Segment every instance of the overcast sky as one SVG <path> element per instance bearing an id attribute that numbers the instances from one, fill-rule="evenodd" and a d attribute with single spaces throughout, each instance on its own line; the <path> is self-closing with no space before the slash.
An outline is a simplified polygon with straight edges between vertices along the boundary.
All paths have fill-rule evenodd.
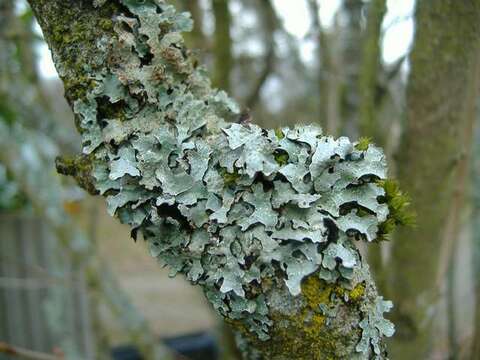
<path id="1" fill-rule="evenodd" d="M 383 27 L 384 31 L 383 46 L 383 58 L 385 62 L 389 63 L 393 62 L 404 55 L 412 44 L 414 26 L 413 21 L 413 16 L 414 0 L 388 0 L 388 11 L 384 20 Z M 307 61 L 312 61 L 314 54 L 314 44 L 309 40 L 305 38 L 311 26 L 308 9 L 306 1 L 298 0 L 272 0 L 275 6 L 284 23 L 285 29 L 298 38 L 301 44 L 301 53 L 303 58 Z M 326 27 L 331 26 L 334 15 L 342 0 L 320 0 L 320 13 L 322 25 Z M 53 77 L 57 75 L 54 67 L 47 46 L 43 45 L 40 50 L 40 60 L 39 64 L 41 72 L 44 77 Z"/>

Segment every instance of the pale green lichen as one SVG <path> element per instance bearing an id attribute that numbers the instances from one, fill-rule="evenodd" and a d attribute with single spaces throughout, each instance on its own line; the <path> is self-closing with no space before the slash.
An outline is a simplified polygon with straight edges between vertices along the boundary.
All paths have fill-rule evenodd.
<path id="1" fill-rule="evenodd" d="M 368 352 L 371 346 L 373 346 L 374 353 L 378 358 L 381 354 L 381 350 L 379 345 L 382 337 L 389 337 L 393 335 L 394 331 L 394 325 L 383 317 L 383 313 L 387 312 L 391 309 L 393 305 L 391 301 L 384 301 L 382 297 L 378 297 L 372 310 L 372 308 L 365 309 L 366 317 L 360 322 L 360 326 L 362 329 L 362 338 L 359 344 L 357 345 L 356 350 L 363 353 Z"/>
<path id="2" fill-rule="evenodd" d="M 269 299 L 262 293 L 262 286 L 285 286 L 293 297 L 301 294 L 303 280 L 309 275 L 329 285 L 328 295 L 342 296 L 344 302 L 358 300 L 363 295 L 357 287 L 351 290 L 354 271 L 360 267 L 360 256 L 351 239 L 375 240 L 379 225 L 387 220 L 389 205 L 379 200 L 386 194 L 377 181 L 386 179 L 386 163 L 382 150 L 372 145 L 354 145 L 346 138 L 325 137 L 316 126 L 300 126 L 266 131 L 255 125 L 244 125 L 225 122 L 238 114 L 238 107 L 224 92 L 212 90 L 203 70 L 195 67 L 187 55 L 180 32 L 191 30 L 192 24 L 189 14 L 177 14 L 173 7 L 158 0 L 122 0 L 131 13 L 115 17 L 111 23 L 117 37 L 102 40 L 102 50 L 108 53 L 109 66 L 88 75 L 95 85 L 74 103 L 74 108 L 82 134 L 84 153 L 94 157 L 95 190 L 107 197 L 108 211 L 132 227 L 132 234 L 141 234 L 149 244 L 151 255 L 171 268 L 171 274 L 182 273 L 192 282 L 202 285 L 207 297 L 218 312 L 263 340 L 270 339 Z M 373 309 L 367 306 L 361 310 L 365 318 L 358 328 L 364 335 L 357 349 L 367 359 L 371 345 L 377 354 L 378 337 L 391 335 L 378 305 Z M 319 305 L 323 298 L 314 299 L 309 295 L 307 282 L 304 287 L 311 311 L 310 337 L 322 334 L 321 326 L 332 316 L 322 313 Z"/>

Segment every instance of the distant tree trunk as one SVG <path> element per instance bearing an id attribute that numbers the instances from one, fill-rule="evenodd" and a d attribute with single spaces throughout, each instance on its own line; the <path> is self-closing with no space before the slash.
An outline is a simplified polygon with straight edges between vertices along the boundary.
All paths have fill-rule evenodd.
<path id="1" fill-rule="evenodd" d="M 447 325 L 447 333 L 449 353 L 448 360 L 456 360 L 460 357 L 457 336 L 458 335 L 457 322 L 457 311 L 455 306 L 457 298 L 455 291 L 455 281 L 457 253 L 457 250 L 454 246 L 449 258 L 448 267 L 444 287 L 446 287 L 446 314 L 445 314 Z"/>
<path id="2" fill-rule="evenodd" d="M 275 67 L 275 37 L 274 39 L 275 32 L 278 26 L 278 19 L 272 4 L 270 0 L 263 0 L 259 3 L 260 13 L 261 11 L 260 17 L 263 29 L 263 39 L 265 51 L 263 62 L 263 67 L 258 77 L 255 82 L 252 90 L 248 95 L 245 102 L 248 109 L 253 110 L 258 103 L 260 99 L 262 89 Z"/>
<path id="3" fill-rule="evenodd" d="M 209 46 L 208 41 L 203 29 L 203 11 L 200 5 L 200 0 L 181 0 L 180 2 L 184 11 L 188 11 L 191 15 L 195 25 L 195 31 L 193 31 L 186 36 L 186 41 L 194 51 L 199 51 L 200 49 L 204 49 Z"/>
<path id="4" fill-rule="evenodd" d="M 480 110 L 477 104 L 477 116 L 473 156 L 472 167 L 472 196 L 473 200 L 472 219 L 472 249 L 473 247 L 472 257 L 474 280 L 473 288 L 475 296 L 475 315 L 474 322 L 475 326 L 470 360 L 477 360 L 480 353 L 480 275 L 479 277 L 480 271 Z"/>
<path id="5" fill-rule="evenodd" d="M 323 76 L 321 85 L 323 89 L 325 99 L 324 107 L 325 111 L 326 125 L 325 132 L 333 136 L 339 136 L 340 129 L 342 124 L 341 121 L 341 84 L 342 78 L 341 73 L 344 61 L 340 50 L 339 37 L 339 17 L 336 13 L 331 33 L 322 32 L 320 40 L 320 47 L 323 48 L 322 67 Z"/>
<path id="6" fill-rule="evenodd" d="M 364 35 L 363 48 L 363 53 L 360 71 L 359 85 L 360 103 L 360 134 L 371 138 L 376 144 L 383 145 L 383 139 L 379 130 L 379 123 L 377 119 L 378 108 L 376 102 L 376 95 L 378 84 L 378 77 L 381 65 L 381 27 L 386 10 L 386 0 L 373 0 L 368 4 L 367 27 Z"/>
<path id="7" fill-rule="evenodd" d="M 2 1 L 0 4 L 0 15 L 2 15 L 0 18 L 0 65 L 0 87 L 4 86 L 9 83 L 10 79 L 11 67 L 12 60 L 11 58 L 12 52 L 8 50 L 13 46 L 8 40 L 8 29 L 10 28 L 14 18 L 14 4 L 13 0 L 9 0 L 7 1 Z M 4 100 L 0 99 L 0 109 Z M 7 106 L 4 103 L 3 106 Z"/>
<path id="8" fill-rule="evenodd" d="M 378 88 L 378 81 L 382 58 L 381 47 L 381 27 L 386 10 L 386 0 L 372 0 L 368 5 L 367 28 L 364 34 L 363 43 L 363 50 L 360 70 L 359 83 L 360 104 L 359 107 L 359 127 L 360 135 L 366 137 L 371 138 L 374 143 L 383 146 L 385 143 L 379 128 L 380 124 L 378 117 L 379 108 L 376 95 Z M 369 248 L 368 255 L 369 263 L 372 270 L 372 274 L 375 278 L 380 289 L 385 289 L 385 275 L 383 268 L 382 247 L 377 244 Z"/>
<path id="9" fill-rule="evenodd" d="M 342 36 L 340 40 L 342 48 L 341 54 L 342 60 L 342 72 L 344 78 L 342 84 L 340 104 L 342 123 L 340 127 L 340 131 L 348 136 L 358 136 L 359 112 L 360 101 L 359 84 L 359 76 L 361 67 L 363 31 L 362 22 L 362 13 L 365 6 L 363 0 L 344 0 L 340 10 L 344 16 L 345 26 L 342 30 Z"/>
<path id="10" fill-rule="evenodd" d="M 389 281 L 391 295 L 396 302 L 395 319 L 398 326 L 398 332 L 393 345 L 392 358 L 413 359 L 427 359 L 432 338 L 432 308 L 438 301 L 438 280 L 443 271 L 439 270 L 444 244 L 453 242 L 458 230 L 458 217 L 461 210 L 466 177 L 465 163 L 468 159 L 474 101 L 478 93 L 478 70 L 480 35 L 480 1 L 431 0 L 417 2 L 415 43 L 411 56 L 411 69 L 407 91 L 406 127 L 398 152 L 398 167 L 399 179 L 405 189 L 411 196 L 418 217 L 416 229 L 400 229 L 393 245 L 391 267 L 392 277 Z"/>
<path id="11" fill-rule="evenodd" d="M 316 42 L 317 81 L 317 85 L 319 94 L 319 123 L 328 134 L 332 134 L 333 130 L 331 128 L 328 110 L 330 97 L 329 94 L 330 91 L 334 91 L 337 89 L 330 89 L 328 80 L 331 75 L 332 67 L 332 61 L 330 51 L 328 36 L 322 28 L 322 25 L 320 19 L 320 8 L 317 0 L 309 0 L 308 3 L 310 12 L 310 16 L 312 24 L 312 34 L 315 38 Z M 332 105 L 339 107 L 338 103 Z"/>
<path id="12" fill-rule="evenodd" d="M 228 0 L 212 0 L 213 11 L 215 19 L 214 48 L 213 50 L 215 59 L 214 62 L 213 85 L 226 91 L 230 91 L 230 80 L 233 64 L 232 44 L 231 33 L 231 17 Z"/>

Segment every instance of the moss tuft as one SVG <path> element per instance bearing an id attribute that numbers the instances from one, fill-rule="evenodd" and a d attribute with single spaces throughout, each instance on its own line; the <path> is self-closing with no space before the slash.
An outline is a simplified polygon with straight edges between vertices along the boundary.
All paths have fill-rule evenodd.
<path id="1" fill-rule="evenodd" d="M 111 31 L 113 28 L 113 21 L 109 19 L 100 19 L 99 24 L 102 29 L 106 31 Z"/>
<path id="2" fill-rule="evenodd" d="M 276 161 L 278 165 L 283 166 L 287 164 L 288 164 L 289 158 L 289 154 L 282 150 L 276 150 L 274 154 L 275 161 Z"/>
<path id="3" fill-rule="evenodd" d="M 389 210 L 389 214 L 387 218 L 383 223 L 379 224 L 379 229 L 377 233 L 377 241 L 388 240 L 390 233 L 391 235 L 398 225 L 409 226 L 413 226 L 415 223 L 415 214 L 410 208 L 410 199 L 408 195 L 403 193 L 400 189 L 397 181 L 390 179 L 380 180 L 376 184 L 385 190 L 385 197 L 382 201 L 388 205 Z"/>
<path id="4" fill-rule="evenodd" d="M 56 158 L 56 169 L 60 174 L 74 177 L 80 187 L 81 187 L 91 194 L 94 195 L 98 194 L 98 191 L 95 187 L 95 180 L 92 174 L 94 161 L 94 155 L 82 155 L 84 154 L 76 156 L 62 156 Z"/>
<path id="5" fill-rule="evenodd" d="M 372 139 L 369 137 L 361 137 L 358 141 L 358 142 L 355 146 L 356 149 L 360 151 L 367 151 L 369 147 L 372 142 Z"/>
<path id="6" fill-rule="evenodd" d="M 286 136 L 283 133 L 282 129 L 281 128 L 277 128 L 273 131 L 275 132 L 275 136 L 280 140 L 284 138 Z"/>

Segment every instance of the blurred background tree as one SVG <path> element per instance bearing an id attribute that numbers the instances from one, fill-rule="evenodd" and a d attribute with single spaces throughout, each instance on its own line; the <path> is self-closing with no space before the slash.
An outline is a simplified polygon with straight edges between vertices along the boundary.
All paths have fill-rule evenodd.
<path id="1" fill-rule="evenodd" d="M 478 122 L 480 15 L 480 1 L 430 0 L 421 1 L 369 0 L 306 0 L 291 2 L 275 0 L 177 0 L 171 2 L 192 14 L 196 27 L 186 39 L 200 61 L 206 64 L 215 85 L 228 91 L 239 101 L 256 124 L 271 128 L 298 123 L 319 123 L 329 135 L 357 138 L 364 136 L 385 148 L 393 173 L 410 196 L 417 215 L 417 226 L 397 232 L 388 246 L 375 247 L 366 254 L 382 293 L 395 303 L 393 319 L 397 326 L 397 334 L 391 341 L 392 359 L 478 359 L 480 355 L 480 314 L 479 167 Z M 61 96 L 61 84 L 48 71 L 41 35 L 25 2 L 21 0 L 2 0 L 0 7 L 0 206 L 3 215 L 28 212 L 51 223 L 52 212 L 57 219 L 51 226 L 59 231 L 74 222 L 88 245 L 88 256 L 75 248 L 71 238 L 62 242 L 72 258 L 78 255 L 82 270 L 94 275 L 103 263 L 102 254 L 116 253 L 118 262 L 110 264 L 121 283 L 112 293 L 125 291 L 142 314 L 137 318 L 148 318 L 151 323 L 139 322 L 149 337 L 173 335 L 164 329 L 174 322 L 175 317 L 157 316 L 173 308 L 178 320 L 189 302 L 177 300 L 186 297 L 195 305 L 184 321 L 196 325 L 180 327 L 177 333 L 215 327 L 215 321 L 199 294 L 186 289 L 180 280 L 161 281 L 162 276 L 137 249 L 143 245 L 119 239 L 121 230 L 106 219 L 103 205 L 90 202 L 54 175 L 53 159 L 58 152 L 74 152 L 77 141 L 70 114 Z M 135 335 L 120 334 L 107 315 L 93 316 L 104 329 L 96 329 L 97 340 L 139 342 Z M 88 284 L 89 302 L 107 301 L 97 281 Z M 41 163 L 36 179 L 26 179 L 24 169 Z M 63 189 L 61 199 L 51 199 L 41 194 L 58 193 L 52 186 Z M 144 289 L 154 278 L 160 285 L 151 292 Z M 122 253 L 135 252 L 134 264 Z M 58 346 L 67 352 L 67 347 L 60 341 Z M 143 288 L 137 280 L 146 277 Z M 0 262 L 7 264 L 2 251 Z M 99 216 L 91 218 L 92 208 Z M 168 304 L 177 301 L 176 308 Z"/>
<path id="2" fill-rule="evenodd" d="M 111 330 L 115 323 L 121 330 L 119 336 L 136 345 L 148 359 L 157 354 L 170 355 L 155 342 L 148 323 L 131 303 L 129 297 L 119 286 L 108 265 L 99 258 L 96 230 L 97 205 L 86 199 L 76 186 L 60 178 L 51 167 L 60 152 L 73 152 L 78 144 L 76 132 L 66 120 L 72 117 L 69 112 L 56 106 L 51 89 L 42 80 L 37 63 L 37 47 L 43 40 L 36 29 L 32 12 L 23 3 L 7 0 L 0 5 L 0 51 L 2 58 L 0 81 L 0 210 L 1 233 L 0 272 L 3 281 L 0 289 L 1 311 L 0 341 L 12 340 L 18 346 L 31 350 L 48 352 L 57 347 L 66 358 L 108 358 L 115 340 Z M 116 319 L 108 325 L 102 319 L 112 315 Z"/>

